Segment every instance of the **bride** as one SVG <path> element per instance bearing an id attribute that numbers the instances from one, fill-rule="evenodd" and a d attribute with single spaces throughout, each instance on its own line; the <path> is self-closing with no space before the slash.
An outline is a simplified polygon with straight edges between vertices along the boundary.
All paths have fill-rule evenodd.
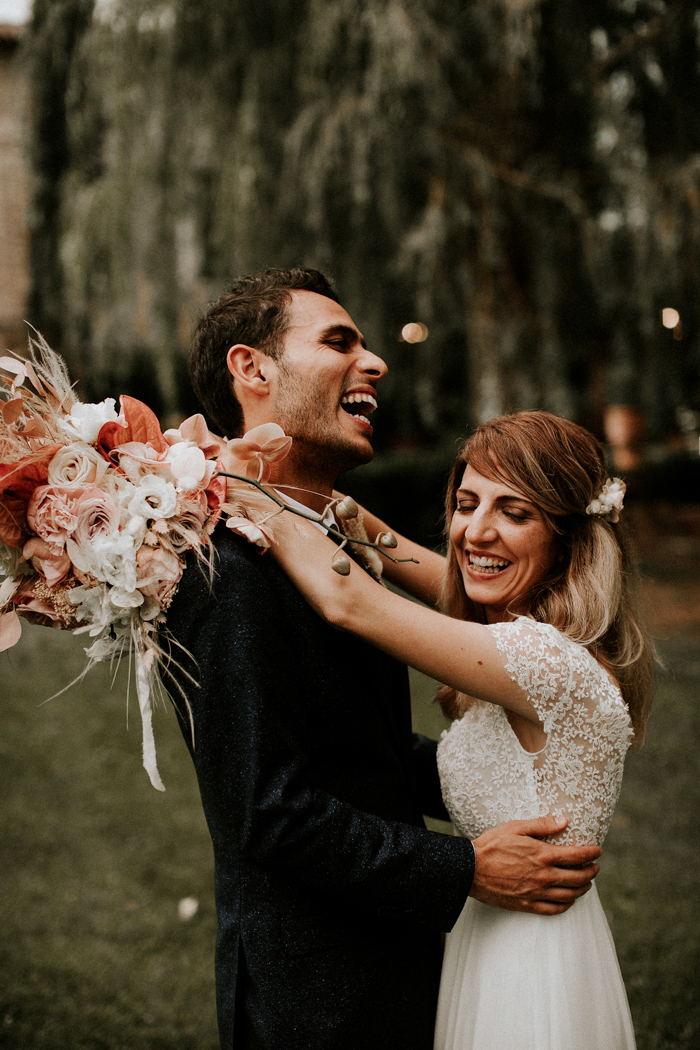
<path id="1" fill-rule="evenodd" d="M 454 466 L 447 495 L 448 551 L 440 614 L 381 587 L 357 566 L 345 577 L 331 570 L 332 543 L 313 526 L 287 514 L 278 519 L 272 552 L 317 612 L 337 628 L 357 634 L 394 657 L 445 683 L 437 698 L 454 723 L 439 744 L 438 759 L 444 798 L 457 834 L 473 839 L 505 821 L 563 813 L 569 821 L 558 842 L 602 844 L 618 797 L 626 750 L 642 743 L 653 687 L 652 650 L 634 614 L 630 554 L 618 518 L 625 486 L 608 478 L 602 446 L 582 427 L 544 412 L 525 412 L 487 422 L 466 442 Z M 447 939 L 435 1036 L 435 1050 L 630 1050 L 635 1046 L 629 1010 L 611 936 L 595 887 L 560 915 L 529 914 L 492 908 L 478 900 L 478 870 L 473 893 Z M 390 563 L 385 575 L 424 600 L 433 595 L 444 560 L 401 537 L 395 555 L 420 554 L 421 566 Z M 369 534 L 386 526 L 366 514 Z"/>

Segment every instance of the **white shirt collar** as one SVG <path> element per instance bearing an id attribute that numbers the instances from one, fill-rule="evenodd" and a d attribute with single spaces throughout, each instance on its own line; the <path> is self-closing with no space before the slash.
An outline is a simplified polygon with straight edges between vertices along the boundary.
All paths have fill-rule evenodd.
<path id="1" fill-rule="evenodd" d="M 312 524 L 325 534 L 327 530 L 325 526 L 337 528 L 337 520 L 334 514 L 332 507 L 328 507 L 322 515 L 318 515 L 318 520 L 313 520 Z M 310 510 L 310 508 L 291 497 L 288 493 L 275 489 L 275 492 L 290 506 L 308 513 L 312 514 L 316 512 Z"/>

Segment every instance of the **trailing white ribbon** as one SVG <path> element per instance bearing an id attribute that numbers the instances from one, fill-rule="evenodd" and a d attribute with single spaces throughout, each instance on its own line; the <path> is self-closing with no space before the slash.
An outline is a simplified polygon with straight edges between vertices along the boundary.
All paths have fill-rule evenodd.
<path id="1" fill-rule="evenodd" d="M 154 788 L 161 791 L 165 790 L 157 768 L 154 736 L 152 724 L 151 689 L 151 682 L 154 671 L 154 653 L 150 650 L 137 650 L 135 656 L 136 678 L 137 692 L 143 727 L 143 765 Z"/>

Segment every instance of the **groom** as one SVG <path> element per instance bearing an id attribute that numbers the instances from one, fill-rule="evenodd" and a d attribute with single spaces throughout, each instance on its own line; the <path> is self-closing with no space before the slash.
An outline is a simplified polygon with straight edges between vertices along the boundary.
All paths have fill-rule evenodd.
<path id="1" fill-rule="evenodd" d="M 194 745 L 187 716 L 181 726 L 192 753 L 215 854 L 218 931 L 216 954 L 217 1000 L 221 1045 L 229 1050 L 431 1050 L 441 958 L 440 932 L 452 928 L 469 894 L 496 906 L 543 912 L 561 911 L 590 886 L 598 848 L 552 847 L 527 835 L 549 836 L 562 828 L 553 817 L 507 825 L 485 834 L 475 843 L 426 831 L 422 813 L 444 818 L 433 742 L 411 735 L 407 669 L 364 642 L 330 627 L 313 612 L 271 558 L 221 526 L 214 535 L 218 556 L 213 590 L 195 565 L 186 571 L 168 617 L 169 629 L 196 661 L 181 660 L 200 686 L 180 678 L 192 710 Z M 192 385 L 211 419 L 231 437 L 265 422 L 277 422 L 294 441 L 289 456 L 278 466 L 272 482 L 312 491 L 291 494 L 312 509 L 322 510 L 339 474 L 372 458 L 370 416 L 386 365 L 370 351 L 326 279 L 316 271 L 296 269 L 243 277 L 209 309 L 196 330 L 191 357 Z"/>

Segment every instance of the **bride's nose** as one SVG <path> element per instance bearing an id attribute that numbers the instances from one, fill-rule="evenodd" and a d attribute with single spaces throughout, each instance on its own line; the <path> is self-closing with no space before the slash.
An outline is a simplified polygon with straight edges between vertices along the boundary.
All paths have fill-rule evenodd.
<path id="1" fill-rule="evenodd" d="M 497 531 L 492 513 L 488 508 L 480 506 L 476 508 L 470 517 L 466 532 L 466 539 L 469 546 L 476 547 L 487 545 L 497 537 Z"/>

